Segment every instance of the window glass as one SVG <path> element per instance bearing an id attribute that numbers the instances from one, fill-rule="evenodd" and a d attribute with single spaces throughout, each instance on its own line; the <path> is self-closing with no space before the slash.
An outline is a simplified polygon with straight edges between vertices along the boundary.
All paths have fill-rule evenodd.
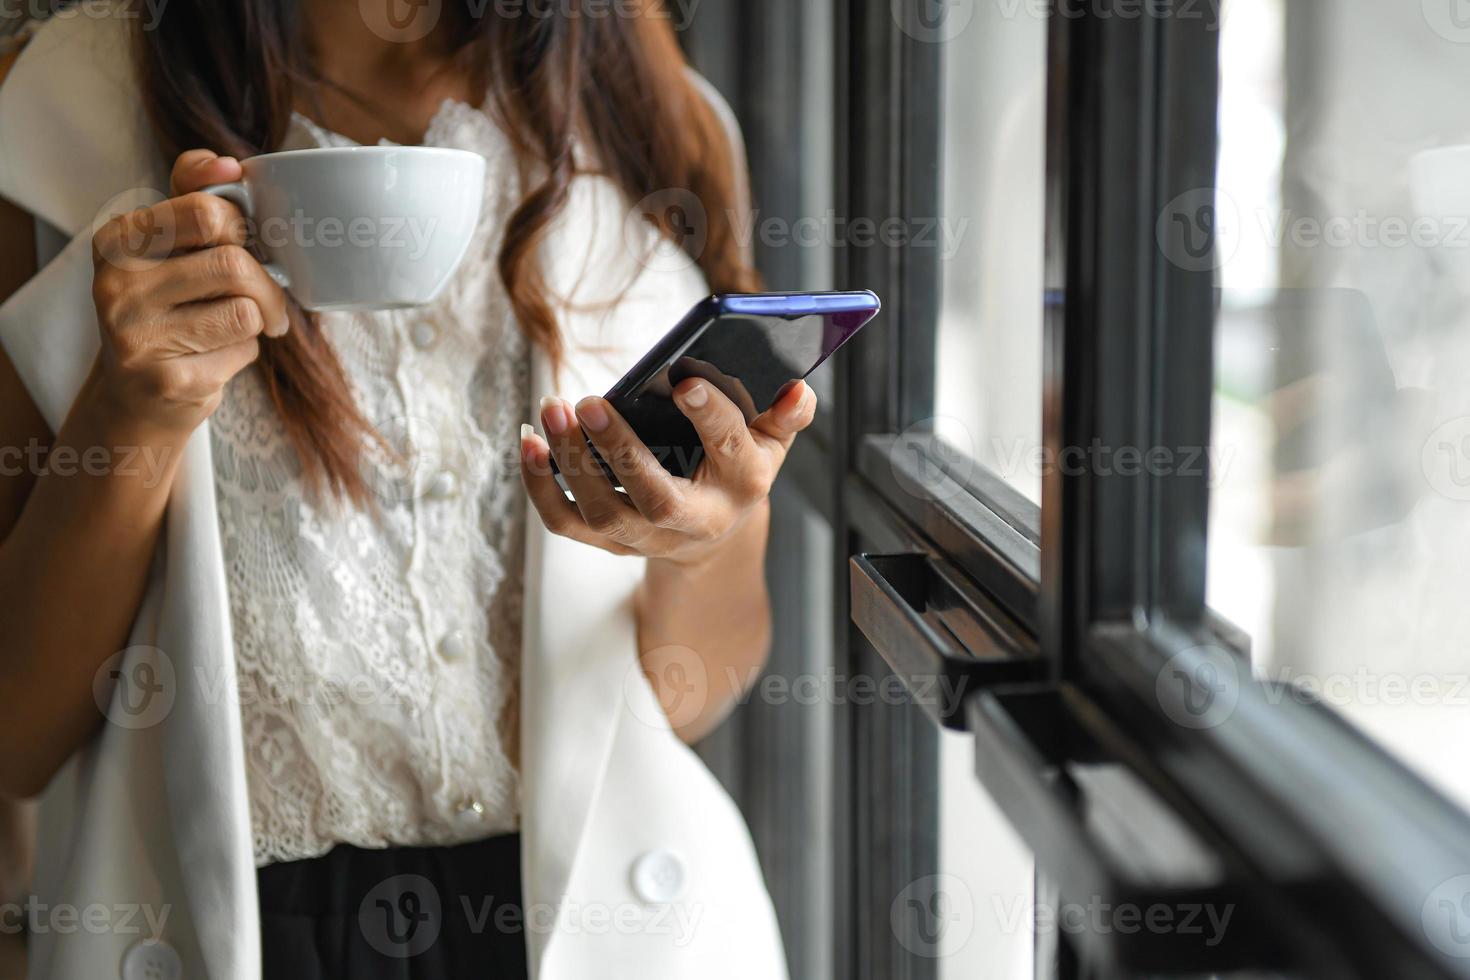
<path id="1" fill-rule="evenodd" d="M 1256 672 L 1337 708 L 1451 794 L 1470 800 L 1470 772 L 1459 759 L 1470 723 L 1470 391 L 1470 105 L 1452 95 L 1470 70 L 1470 21 L 1460 0 L 1385 3 L 1369 0 L 1304 5 L 1283 0 L 1226 0 L 1223 10 L 1220 178 L 1213 209 L 1196 199 L 1174 204 L 1160 219 L 1200 235 L 1213 228 L 1222 299 L 1218 323 L 1209 601 L 1252 635 Z M 1202 260 L 1174 239 L 1170 259 L 1187 264 Z"/>
<path id="2" fill-rule="evenodd" d="M 1033 927 L 1037 917 L 1033 895 L 1033 866 L 1030 852 L 977 780 L 974 760 L 975 744 L 973 736 L 945 731 L 939 745 L 941 788 L 939 863 L 942 873 L 937 886 L 950 892 L 933 905 L 944 931 L 935 934 L 940 955 L 939 980 L 1010 980 L 1032 976 Z"/>
<path id="3" fill-rule="evenodd" d="M 944 45 L 943 204 L 931 236 L 915 228 L 915 246 L 941 248 L 942 302 L 938 327 L 935 428 L 960 455 L 988 466 L 1037 503 L 1042 482 L 1041 397 L 1043 321 L 1046 20 L 1037 5 L 957 4 L 933 41 Z"/>
<path id="4" fill-rule="evenodd" d="M 942 696 L 936 687 L 931 693 L 909 695 L 897 677 L 887 671 L 875 652 L 860 704 L 854 687 L 852 704 L 879 729 L 882 742 L 902 745 L 910 764 L 880 782 L 903 800 L 891 802 L 884 833 L 905 833 L 907 875 L 895 875 L 891 894 L 884 894 L 889 931 L 881 941 L 895 944 L 891 951 L 875 950 L 890 966 L 878 975 L 934 976 L 938 980 L 1013 980 L 1034 975 L 1035 924 L 1049 913 L 1035 898 L 1033 856 L 976 777 L 974 736 L 939 728 L 917 699 Z M 922 766 L 935 766 L 932 778 Z"/>

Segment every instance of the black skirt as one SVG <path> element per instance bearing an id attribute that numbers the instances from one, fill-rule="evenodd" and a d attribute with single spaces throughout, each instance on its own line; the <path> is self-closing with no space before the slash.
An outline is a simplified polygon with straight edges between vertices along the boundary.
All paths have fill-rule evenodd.
<path id="1" fill-rule="evenodd" d="M 322 857 L 267 866 L 258 871 L 263 949 L 263 976 L 269 980 L 524 980 L 528 976 L 521 891 L 519 835 L 506 835 L 455 847 L 366 850 L 341 844 Z"/>

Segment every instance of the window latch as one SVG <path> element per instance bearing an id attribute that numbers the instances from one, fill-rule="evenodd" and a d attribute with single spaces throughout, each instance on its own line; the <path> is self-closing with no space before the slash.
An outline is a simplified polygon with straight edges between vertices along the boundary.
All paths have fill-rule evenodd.
<path id="1" fill-rule="evenodd" d="M 1045 680 L 1048 668 L 1029 636 L 1004 611 L 940 559 L 924 554 L 873 555 L 861 554 L 850 558 L 851 618 L 905 685 L 911 700 L 941 725 L 957 730 L 965 730 L 964 701 L 979 691 L 1000 685 L 1021 684 Z"/>

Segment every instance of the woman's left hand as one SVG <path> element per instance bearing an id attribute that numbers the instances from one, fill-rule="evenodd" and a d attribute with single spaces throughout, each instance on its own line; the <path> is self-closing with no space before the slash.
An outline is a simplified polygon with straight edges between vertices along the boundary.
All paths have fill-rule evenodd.
<path id="1" fill-rule="evenodd" d="M 703 379 L 689 379 L 676 386 L 673 399 L 699 433 L 706 455 L 691 480 L 670 475 L 605 398 L 587 397 L 574 408 L 559 397 L 542 399 L 541 418 L 546 440 L 523 426 L 521 443 L 522 475 L 529 495 L 544 524 L 551 532 L 619 554 L 638 555 L 695 563 L 711 555 L 753 513 L 762 508 L 795 436 L 813 422 L 817 397 L 805 383 L 794 384 L 771 408 L 748 425 L 740 410 L 723 393 Z M 584 442 L 583 430 L 622 482 L 626 495 L 618 493 Z M 568 501 L 555 479 L 549 461 L 553 458 L 576 502 Z"/>

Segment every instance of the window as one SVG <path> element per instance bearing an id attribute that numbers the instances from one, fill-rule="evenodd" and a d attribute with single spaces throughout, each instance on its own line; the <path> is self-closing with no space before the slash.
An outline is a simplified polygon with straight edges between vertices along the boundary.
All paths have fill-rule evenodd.
<path id="1" fill-rule="evenodd" d="M 941 250 L 941 296 L 935 375 L 936 430 L 961 459 L 973 458 L 992 470 L 1034 502 L 1040 503 L 1044 455 L 1041 440 L 1041 395 L 1044 274 L 1046 18 L 1023 5 L 979 4 L 962 27 L 957 20 L 938 36 L 945 50 L 943 76 L 942 206 L 931 246 Z"/>
<path id="2" fill-rule="evenodd" d="M 1443 230 L 1469 213 L 1470 112 L 1444 93 L 1470 53 L 1457 0 L 1323 5 L 1274 0 L 1058 0 L 1043 3 L 709 0 L 685 41 L 736 105 L 751 147 L 758 199 L 772 214 L 884 221 L 912 230 L 938 215 L 942 247 L 832 235 L 829 248 L 766 247 L 760 261 L 773 284 L 876 289 L 885 311 L 832 365 L 823 429 L 797 443 L 777 501 L 772 571 L 781 635 L 770 675 L 780 681 L 822 667 L 840 679 L 818 703 L 796 709 L 757 695 L 704 750 L 750 816 L 798 976 L 846 978 L 1200 976 L 1454 977 L 1470 962 L 1470 817 L 1440 790 L 1456 790 L 1456 712 L 1387 711 L 1287 683 L 1275 672 L 1424 672 L 1442 681 L 1460 668 L 1466 434 L 1461 358 L 1465 260 L 1443 237 L 1390 251 L 1353 236 L 1342 247 L 1301 246 L 1297 234 L 1360 213 Z"/>
<path id="3" fill-rule="evenodd" d="M 1467 409 L 1466 267 L 1470 236 L 1457 233 L 1470 209 L 1466 186 L 1470 116 L 1456 101 L 1436 97 L 1445 80 L 1470 70 L 1470 51 L 1447 6 L 1343 2 L 1326 11 L 1271 0 L 1228 0 L 1223 37 L 1221 176 L 1216 212 L 1229 230 L 1217 254 L 1222 284 L 1215 445 L 1220 470 L 1211 599 L 1254 638 L 1257 673 L 1298 697 L 1321 698 L 1452 795 L 1470 802 L 1470 774 L 1458 759 L 1467 728 L 1467 565 Z"/>

